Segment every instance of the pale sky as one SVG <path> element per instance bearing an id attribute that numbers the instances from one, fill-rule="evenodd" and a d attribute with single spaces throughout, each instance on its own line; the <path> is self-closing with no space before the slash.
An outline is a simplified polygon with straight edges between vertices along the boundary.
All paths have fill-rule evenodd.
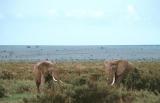
<path id="1" fill-rule="evenodd" d="M 160 0 L 0 0 L 0 45 L 137 45 L 160 44 Z"/>

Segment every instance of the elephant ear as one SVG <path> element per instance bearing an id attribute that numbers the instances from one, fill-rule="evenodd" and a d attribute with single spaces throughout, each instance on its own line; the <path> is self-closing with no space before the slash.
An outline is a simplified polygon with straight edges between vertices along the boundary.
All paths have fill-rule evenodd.
<path id="1" fill-rule="evenodd" d="M 122 62 L 119 62 L 117 66 L 117 73 L 116 71 L 117 76 L 122 75 L 124 72 L 125 74 L 125 72 L 127 68 L 127 64 Z"/>
<path id="2" fill-rule="evenodd" d="M 107 72 L 112 70 L 112 65 L 110 61 L 104 61 L 104 65 Z"/>

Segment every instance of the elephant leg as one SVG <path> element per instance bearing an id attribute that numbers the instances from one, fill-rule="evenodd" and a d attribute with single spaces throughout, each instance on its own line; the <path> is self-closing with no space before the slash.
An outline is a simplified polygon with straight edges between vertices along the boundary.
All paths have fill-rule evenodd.
<path id="1" fill-rule="evenodd" d="M 42 90 L 44 93 L 44 87 L 45 89 L 44 85 L 45 83 L 45 79 L 43 75 L 42 74 L 41 79 Z"/>
<path id="2" fill-rule="evenodd" d="M 38 80 L 36 80 L 37 92 L 40 93 L 40 87 L 39 89 L 41 82 Z"/>

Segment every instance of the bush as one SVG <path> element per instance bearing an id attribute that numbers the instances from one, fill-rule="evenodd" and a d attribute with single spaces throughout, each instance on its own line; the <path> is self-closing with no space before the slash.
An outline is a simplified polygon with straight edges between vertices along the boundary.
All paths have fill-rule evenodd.
<path id="1" fill-rule="evenodd" d="M 22 93 L 31 91 L 32 88 L 30 87 L 32 87 L 30 83 L 29 85 L 30 82 L 18 81 L 17 82 L 14 86 L 14 90 L 16 90 L 13 92 L 18 93 Z"/>
<path id="2" fill-rule="evenodd" d="M 125 79 L 124 77 L 124 80 L 122 80 L 123 85 L 129 89 L 133 89 L 142 90 L 140 89 L 151 91 L 155 93 L 158 92 L 160 93 L 160 77 L 156 76 L 158 75 L 154 75 L 150 72 L 152 71 L 146 72 L 141 72 L 140 74 L 140 71 L 136 69 L 135 70 L 127 75 Z"/>
<path id="3" fill-rule="evenodd" d="M 87 75 L 80 75 L 82 76 L 78 76 L 74 77 L 71 81 L 71 85 L 72 84 L 76 86 L 80 86 L 86 84 L 88 82 L 88 78 Z"/>
<path id="4" fill-rule="evenodd" d="M 52 88 L 51 88 L 47 91 L 44 92 L 44 95 L 40 95 L 40 97 L 39 98 L 31 99 L 33 100 L 28 102 L 30 102 L 43 103 L 47 102 L 45 103 L 90 103 L 118 103 L 119 100 L 120 102 L 121 97 L 122 97 L 120 92 L 115 89 L 114 89 L 111 87 L 106 85 L 106 82 L 93 82 L 86 79 L 82 76 L 78 78 L 75 78 L 72 82 L 76 84 L 65 84 L 62 86 L 56 83 L 52 85 Z M 124 96 L 125 99 L 128 96 Z M 81 81 L 86 81 L 88 82 L 83 82 Z M 26 102 L 26 99 L 25 100 Z"/>
<path id="5" fill-rule="evenodd" d="M 101 87 L 93 88 L 89 88 L 89 86 L 88 85 L 85 85 L 77 87 L 74 89 L 74 94 L 71 95 L 72 101 L 73 99 L 72 103 L 90 103 L 88 102 L 93 103 L 115 103 L 119 100 L 119 96 L 118 94 L 113 92 L 106 88 Z"/>
<path id="6" fill-rule="evenodd" d="M 126 77 L 122 80 L 122 84 L 128 89 L 139 89 L 137 90 L 143 89 L 143 85 L 142 87 L 143 83 L 143 81 L 138 70 L 136 69 L 133 70 L 135 71 L 128 73 L 130 74 L 126 75 Z"/>
<path id="7" fill-rule="evenodd" d="M 14 75 L 12 72 L 6 71 L 1 71 L 0 74 L 0 78 L 3 79 L 13 79 Z"/>
<path id="8" fill-rule="evenodd" d="M 4 87 L 0 85 L 0 98 L 4 97 L 6 92 L 6 91 Z"/>
<path id="9" fill-rule="evenodd" d="M 53 95 L 44 95 L 38 98 L 37 101 L 34 102 L 38 103 L 65 103 L 65 96 L 63 94 L 57 93 Z M 28 103 L 30 103 L 29 101 Z"/>
<path id="10" fill-rule="evenodd" d="M 152 92 L 146 91 L 142 90 L 144 91 L 139 91 L 132 94 L 134 97 L 133 103 L 159 103 L 160 99 L 160 94 L 155 94 Z"/>

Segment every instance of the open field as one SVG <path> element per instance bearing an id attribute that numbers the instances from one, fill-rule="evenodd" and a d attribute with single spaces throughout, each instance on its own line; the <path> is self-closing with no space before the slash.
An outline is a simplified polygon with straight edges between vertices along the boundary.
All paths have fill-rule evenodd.
<path id="1" fill-rule="evenodd" d="M 128 76 L 119 87 L 112 87 L 106 84 L 106 76 L 104 70 L 103 61 L 90 61 L 68 62 L 67 61 L 61 62 L 57 62 L 56 66 L 59 73 L 60 77 L 64 84 L 60 85 L 57 83 L 51 83 L 51 88 L 47 89 L 44 94 L 42 94 L 37 97 L 36 88 L 32 72 L 33 66 L 36 62 L 15 62 L 0 62 L 0 103 L 159 103 L 160 99 L 160 61 L 132 61 L 138 70 L 138 71 L 129 75 Z"/>

